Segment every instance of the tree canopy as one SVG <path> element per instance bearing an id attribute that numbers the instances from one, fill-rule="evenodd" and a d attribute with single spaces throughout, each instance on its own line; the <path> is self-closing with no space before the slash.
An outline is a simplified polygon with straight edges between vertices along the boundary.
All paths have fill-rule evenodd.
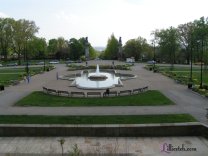
<path id="1" fill-rule="evenodd" d="M 193 62 L 203 62 L 208 65 L 208 52 L 207 48 L 208 42 L 208 18 L 203 17 L 183 24 L 178 25 L 178 27 L 171 27 L 159 30 L 157 29 L 152 33 L 153 37 L 152 44 L 148 42 L 145 38 L 140 37 L 128 40 L 122 48 L 114 34 L 110 36 L 107 42 L 106 48 L 100 56 L 104 59 L 118 59 L 119 55 L 119 48 L 121 48 L 123 58 L 131 57 L 135 57 L 136 60 L 146 60 L 155 59 L 159 62 L 164 62 L 173 64 L 176 63 L 190 63 L 191 57 Z M 54 38 L 47 40 L 44 38 L 35 36 L 39 30 L 34 21 L 23 19 L 16 20 L 12 18 L 0 18 L 0 59 L 5 60 L 17 58 L 20 65 L 22 59 L 41 59 L 46 58 L 79 60 L 80 58 L 85 59 L 85 38 L 83 37 L 79 39 L 74 38 L 66 39 L 62 37 Z M 97 57 L 97 53 L 90 43 L 88 43 L 90 58 L 93 59 Z"/>
<path id="2" fill-rule="evenodd" d="M 107 59 L 117 59 L 119 50 L 118 46 L 119 48 L 119 43 L 117 39 L 115 37 L 113 33 L 109 39 L 108 38 L 107 46 L 104 52 L 104 58 Z"/>

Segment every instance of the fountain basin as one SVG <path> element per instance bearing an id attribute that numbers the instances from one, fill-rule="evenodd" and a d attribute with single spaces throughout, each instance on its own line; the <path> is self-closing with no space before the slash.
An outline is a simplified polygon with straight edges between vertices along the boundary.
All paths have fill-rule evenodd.
<path id="1" fill-rule="evenodd" d="M 107 79 L 108 77 L 104 75 L 92 75 L 87 77 L 89 78 L 89 79 L 93 81 L 103 81 Z"/>
<path id="2" fill-rule="evenodd" d="M 112 88 L 120 84 L 120 78 L 111 73 L 103 72 L 102 72 L 98 75 L 97 75 L 93 72 L 91 73 L 83 73 L 81 77 L 78 77 L 75 79 L 75 83 L 74 83 L 77 88 L 84 89 L 103 89 Z"/>
<path id="3" fill-rule="evenodd" d="M 96 70 L 84 70 L 79 73 L 75 73 L 75 74 L 61 76 L 60 79 L 72 81 L 71 85 L 69 86 L 74 87 L 76 87 L 80 89 L 96 89 L 94 90 L 100 89 L 104 89 L 123 86 L 123 85 L 122 81 L 125 80 L 131 79 L 136 77 L 136 75 L 130 74 L 117 73 L 117 71 L 113 70 L 104 70 L 100 72 L 99 67 L 99 65 L 98 64 Z"/>

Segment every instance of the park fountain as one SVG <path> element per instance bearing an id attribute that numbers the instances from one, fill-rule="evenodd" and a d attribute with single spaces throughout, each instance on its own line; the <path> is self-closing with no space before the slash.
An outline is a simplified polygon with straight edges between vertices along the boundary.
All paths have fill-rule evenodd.
<path id="1" fill-rule="evenodd" d="M 72 81 L 71 85 L 69 86 L 74 87 L 76 87 L 80 89 L 93 89 L 95 90 L 100 89 L 104 89 L 123 86 L 122 80 L 123 81 L 125 81 L 136 77 L 137 76 L 132 74 L 118 73 L 116 70 L 112 69 L 104 69 L 100 71 L 100 68 L 98 64 L 96 67 L 96 70 L 88 69 L 90 70 L 82 70 L 81 72 L 69 75 L 63 75 L 59 77 L 61 78 L 59 79 Z"/>
<path id="2" fill-rule="evenodd" d="M 81 72 L 81 76 L 75 78 L 74 82 L 71 84 L 74 84 L 77 88 L 86 89 L 101 89 L 112 88 L 116 86 L 122 86 L 122 81 L 121 83 L 120 77 L 116 76 L 114 70 L 103 72 L 100 71 L 99 65 L 97 65 L 95 71 L 87 71 Z"/>
<path id="3" fill-rule="evenodd" d="M 90 80 L 95 81 L 103 81 L 107 79 L 108 78 L 105 73 L 103 74 L 101 74 L 99 69 L 99 65 L 97 63 L 96 72 L 95 73 L 91 73 L 88 77 Z"/>

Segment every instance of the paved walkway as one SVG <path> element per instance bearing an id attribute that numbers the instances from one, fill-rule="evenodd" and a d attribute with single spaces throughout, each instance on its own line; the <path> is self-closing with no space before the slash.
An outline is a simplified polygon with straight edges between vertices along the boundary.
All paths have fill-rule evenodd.
<path id="1" fill-rule="evenodd" d="M 58 107 L 17 107 L 11 106 L 18 100 L 32 92 L 38 90 L 42 90 L 42 86 L 53 87 L 61 89 L 78 90 L 77 88 L 73 88 L 69 87 L 70 81 L 56 80 L 56 73 L 62 74 L 67 73 L 65 65 L 57 65 L 55 70 L 39 75 L 33 76 L 30 84 L 23 82 L 17 86 L 13 86 L 9 87 L 2 93 L 0 93 L 0 114 L 13 114 L 44 115 L 107 115 L 111 114 L 116 115 L 143 114 L 156 114 L 185 113 L 189 113 L 197 119 L 203 123 L 208 124 L 208 122 L 205 116 L 206 114 L 205 108 L 208 108 L 208 99 L 205 98 L 189 90 L 188 90 L 186 86 L 177 84 L 172 80 L 158 73 L 154 73 L 150 71 L 143 69 L 143 64 L 135 64 L 131 72 L 139 76 L 135 79 L 124 81 L 124 88 L 116 88 L 116 90 L 121 90 L 139 87 L 142 87 L 148 85 L 150 89 L 160 90 L 164 94 L 177 104 L 176 105 L 170 106 L 141 106 L 137 107 L 133 106 L 119 107 Z M 111 62 L 105 61 L 93 61 L 88 64 L 111 64 Z M 115 62 L 117 64 L 121 62 Z"/>
<path id="2" fill-rule="evenodd" d="M 208 142 L 205 138 L 197 137 L 135 137 L 128 138 L 130 137 L 121 138 L 123 137 L 115 138 L 117 137 L 110 138 L 102 137 L 98 138 L 94 137 L 65 137 L 64 149 L 64 154 L 69 155 L 69 151 L 72 152 L 75 144 L 76 144 L 83 154 L 87 154 L 90 156 L 98 156 L 102 155 L 107 156 L 111 155 L 116 156 L 122 155 L 129 156 L 191 156 L 203 156 L 207 155 L 208 151 Z M 61 137 L 25 137 L 4 137 L 0 139 L 0 155 L 11 156 L 22 156 L 26 155 L 41 156 L 61 156 L 61 147 L 59 141 Z M 168 151 L 166 147 L 165 144 L 171 144 L 173 148 L 178 148 L 178 146 L 185 149 L 189 148 L 189 151 Z M 166 152 L 171 152 L 167 154 Z"/>

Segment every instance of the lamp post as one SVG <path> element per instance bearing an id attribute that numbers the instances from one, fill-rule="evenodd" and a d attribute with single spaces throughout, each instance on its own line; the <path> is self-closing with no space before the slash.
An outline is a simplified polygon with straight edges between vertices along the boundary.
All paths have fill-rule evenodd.
<path id="1" fill-rule="evenodd" d="M 192 49 L 193 51 L 192 46 L 193 45 L 192 38 L 192 34 L 191 32 L 191 37 L 190 50 L 190 62 L 191 60 L 190 65 L 190 77 L 188 85 L 188 88 L 192 88 L 193 83 L 192 85 L 193 82 L 192 77 L 193 66 L 192 61 Z"/>
<path id="2" fill-rule="evenodd" d="M 153 52 L 153 72 L 155 69 L 155 59 L 156 61 L 155 54 L 155 41 L 152 42 Z"/>
<path id="3" fill-rule="evenodd" d="M 202 90 L 203 87 L 203 83 L 202 85 L 203 80 L 202 76 L 203 78 L 203 70 L 202 72 L 203 66 L 203 45 L 204 47 L 203 42 L 203 38 L 202 40 L 201 47 L 202 45 L 201 50 L 201 68 L 200 81 L 200 87 Z"/>
<path id="4" fill-rule="evenodd" d="M 29 73 L 29 69 L 28 56 L 27 52 L 25 50 L 25 53 L 26 57 L 25 55 L 26 63 L 26 73 L 27 77 L 26 75 L 28 83 L 29 83 L 29 78 L 30 80 Z"/>
<path id="5" fill-rule="evenodd" d="M 192 46 L 191 44 L 190 55 L 191 65 L 190 78 L 191 83 L 192 81 L 192 72 L 193 68 L 192 61 Z"/>
<path id="6" fill-rule="evenodd" d="M 45 52 L 44 54 L 44 71 L 46 71 L 46 63 L 45 60 L 46 62 L 45 57 Z"/>

